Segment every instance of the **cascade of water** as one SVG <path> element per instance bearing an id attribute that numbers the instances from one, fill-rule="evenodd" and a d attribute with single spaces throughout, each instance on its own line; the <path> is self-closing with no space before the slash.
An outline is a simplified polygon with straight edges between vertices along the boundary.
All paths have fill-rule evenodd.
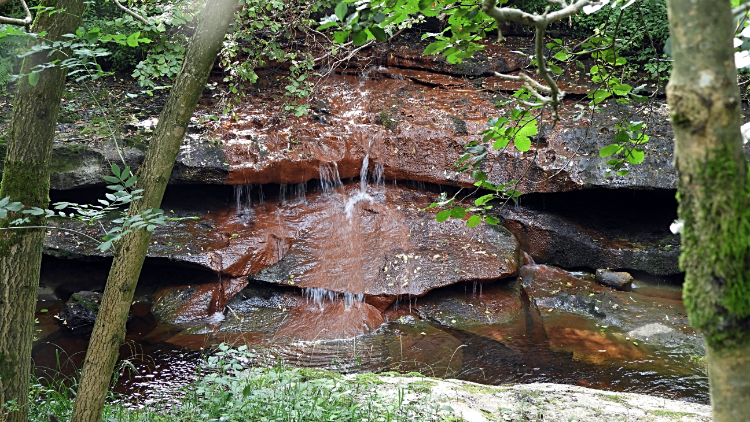
<path id="1" fill-rule="evenodd" d="M 367 186 L 368 171 L 369 161 L 369 152 L 364 156 L 362 167 L 360 173 L 360 189 L 362 193 L 366 192 Z"/>
<path id="2" fill-rule="evenodd" d="M 319 164 L 319 177 L 321 188 L 324 193 L 329 193 L 334 191 L 339 188 L 343 187 L 343 184 L 340 178 L 337 163 L 333 162 L 332 164 Z"/>
<path id="3" fill-rule="evenodd" d="M 286 184 L 280 184 L 279 187 L 279 203 L 283 205 L 286 202 L 287 186 Z"/>
<path id="4" fill-rule="evenodd" d="M 213 293 L 213 301 L 209 305 L 209 315 L 208 320 L 212 323 L 218 323 L 224 320 L 224 314 L 223 312 L 226 304 L 225 301 L 225 289 L 223 280 L 221 274 L 218 274 L 219 287 L 218 290 Z"/>
<path id="5" fill-rule="evenodd" d="M 262 185 L 257 185 L 258 187 L 259 192 L 258 199 L 258 204 L 264 204 L 265 201 L 263 189 Z"/>
<path id="6" fill-rule="evenodd" d="M 303 291 L 303 295 L 310 301 L 319 306 L 322 311 L 325 301 L 332 302 L 338 298 L 343 297 L 346 308 L 351 307 L 356 302 L 363 302 L 364 298 L 364 294 L 356 294 L 348 292 L 341 294 L 322 288 L 305 288 Z"/>
<path id="7" fill-rule="evenodd" d="M 302 202 L 306 202 L 306 192 L 307 184 L 304 182 L 295 185 L 295 190 L 294 194 L 295 200 Z"/>
<path id="8" fill-rule="evenodd" d="M 383 179 L 384 171 L 384 166 L 380 163 L 376 163 L 374 169 L 373 177 L 376 187 L 384 186 L 385 182 L 384 177 Z"/>
<path id="9" fill-rule="evenodd" d="M 251 194 L 254 185 L 250 184 L 246 184 L 242 185 L 234 185 L 234 197 L 237 211 L 248 209 L 252 207 L 252 199 Z"/>

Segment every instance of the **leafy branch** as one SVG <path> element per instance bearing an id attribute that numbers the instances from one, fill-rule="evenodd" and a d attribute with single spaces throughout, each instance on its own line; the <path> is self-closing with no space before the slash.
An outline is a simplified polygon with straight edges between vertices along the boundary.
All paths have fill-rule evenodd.
<path id="1" fill-rule="evenodd" d="M 36 229 L 59 230 L 65 230 L 79 234 L 97 243 L 97 249 L 104 251 L 110 250 L 115 242 L 134 230 L 144 229 L 152 233 L 158 225 L 166 225 L 166 220 L 178 220 L 182 218 L 166 218 L 162 209 L 148 209 L 129 217 L 123 208 L 135 200 L 141 198 L 142 189 L 133 189 L 137 181 L 137 176 L 131 174 L 129 166 L 122 169 L 116 164 L 112 164 L 111 169 L 113 176 L 105 176 L 104 180 L 110 183 L 106 188 L 113 192 L 105 194 L 105 199 L 99 199 L 97 204 L 81 204 L 69 202 L 57 202 L 53 204 L 53 209 L 46 209 L 38 207 L 31 207 L 25 208 L 21 202 L 11 202 L 10 197 L 0 198 L 0 219 L 7 219 L 20 213 L 19 217 L 9 222 L 9 227 L 2 227 L 0 230 Z M 88 225 L 98 223 L 112 212 L 119 212 L 120 216 L 112 221 L 116 225 L 107 231 L 102 227 L 105 232 L 100 240 L 80 231 L 64 227 L 44 225 L 29 225 L 32 216 L 48 219 L 54 218 L 69 219 L 80 221 Z"/>

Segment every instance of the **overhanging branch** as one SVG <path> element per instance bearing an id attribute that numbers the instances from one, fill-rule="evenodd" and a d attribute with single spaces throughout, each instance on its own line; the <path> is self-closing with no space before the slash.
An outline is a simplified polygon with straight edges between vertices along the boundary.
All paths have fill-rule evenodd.
<path id="1" fill-rule="evenodd" d="M 23 8 L 26 15 L 24 19 L 11 18 L 3 16 L 0 16 L 0 23 L 13 25 L 24 26 L 29 26 L 32 22 L 32 16 L 28 7 L 25 0 L 19 0 L 21 3 Z M 9 2 L 11 0 L 0 0 L 0 6 L 1 6 Z"/>

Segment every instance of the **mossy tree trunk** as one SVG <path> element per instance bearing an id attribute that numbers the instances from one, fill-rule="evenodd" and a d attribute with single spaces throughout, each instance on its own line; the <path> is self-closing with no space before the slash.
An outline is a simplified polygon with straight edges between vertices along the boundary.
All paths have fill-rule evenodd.
<path id="1" fill-rule="evenodd" d="M 698 1 L 668 0 L 668 7 L 674 66 L 667 92 L 671 119 L 675 134 L 675 158 L 678 171 L 679 215 L 683 221 L 681 268 L 686 272 L 684 296 L 691 322 L 706 338 L 712 407 L 715 422 L 750 421 L 750 183 L 748 179 L 748 163 L 744 152 L 740 128 L 740 99 L 734 60 L 733 36 L 734 28 L 730 0 L 702 0 Z"/>
<path id="2" fill-rule="evenodd" d="M 160 206 L 171 172 L 189 122 L 206 82 L 234 13 L 239 0 L 207 0 L 199 24 L 187 50 L 181 70 L 177 76 L 149 145 L 143 164 L 139 170 L 138 188 L 143 189 L 142 198 L 131 205 L 130 214 Z M 126 330 L 126 319 L 151 237 L 150 233 L 143 230 L 137 230 L 125 236 L 116 247 L 115 257 L 109 275 L 85 360 L 72 417 L 72 422 L 97 422 L 101 420 L 106 395 Z"/>
<path id="3" fill-rule="evenodd" d="M 27 405 L 35 308 L 45 230 L 30 229 L 26 230 L 7 230 L 0 232 L 0 404 L 16 401 L 18 409 L 9 415 L 8 422 L 27 422 Z M 19 201 L 28 206 L 47 207 L 49 200 L 49 162 L 60 103 L 65 84 L 67 70 L 59 67 L 50 67 L 41 72 L 37 84 L 32 87 L 27 76 L 21 78 L 17 85 L 0 193 L 0 198 L 10 196 L 13 201 Z M 49 0 L 41 2 L 41 7 L 53 7 L 58 10 L 65 9 L 66 13 L 39 13 L 31 29 L 35 32 L 47 31 L 46 39 L 50 41 L 63 40 L 62 34 L 74 33 L 80 25 L 85 6 L 83 0 Z M 28 74 L 36 65 L 63 58 L 61 53 L 50 56 L 43 52 L 26 57 L 22 65 L 22 74 Z M 18 217 L 11 215 L 0 223 L 0 227 L 7 227 L 9 221 Z M 34 218 L 33 225 L 45 225 L 44 219 Z"/>

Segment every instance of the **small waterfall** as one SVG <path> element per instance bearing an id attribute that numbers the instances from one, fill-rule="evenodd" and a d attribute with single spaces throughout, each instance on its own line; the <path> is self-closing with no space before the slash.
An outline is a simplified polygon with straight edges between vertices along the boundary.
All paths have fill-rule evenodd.
<path id="1" fill-rule="evenodd" d="M 302 202 L 306 202 L 306 196 L 307 184 L 304 182 L 295 185 L 295 189 L 294 196 L 296 201 Z"/>
<path id="2" fill-rule="evenodd" d="M 253 205 L 253 191 L 257 188 L 258 193 L 257 198 L 257 204 L 262 204 L 265 202 L 264 193 L 261 185 L 247 184 L 242 185 L 234 185 L 234 196 L 236 208 L 238 211 L 251 209 Z"/>
<path id="3" fill-rule="evenodd" d="M 380 163 L 376 163 L 374 167 L 374 171 L 373 175 L 374 183 L 376 187 L 381 187 L 385 185 L 385 181 L 383 177 L 384 175 L 384 166 Z"/>
<path id="4" fill-rule="evenodd" d="M 248 209 L 252 207 L 252 200 L 251 193 L 254 185 L 250 184 L 246 184 L 242 185 L 234 185 L 234 197 L 237 211 Z"/>
<path id="5" fill-rule="evenodd" d="M 337 163 L 333 162 L 332 164 L 319 164 L 319 176 L 321 188 L 324 193 L 328 193 L 333 192 L 339 188 L 343 188 L 343 184 L 340 178 Z"/>
<path id="6" fill-rule="evenodd" d="M 286 201 L 287 189 L 287 185 L 285 184 L 280 184 L 279 187 L 279 203 L 283 205 Z"/>
<path id="7" fill-rule="evenodd" d="M 341 294 L 322 288 L 304 288 L 303 293 L 304 297 L 306 297 L 308 301 L 311 301 L 322 309 L 325 301 L 332 302 L 338 298 L 343 298 L 346 308 L 350 308 L 356 302 L 363 302 L 364 298 L 364 294 L 354 294 L 348 292 Z"/>
<path id="8" fill-rule="evenodd" d="M 368 147 L 368 151 L 364 157 L 362 166 L 360 172 L 360 191 L 358 192 L 348 199 L 345 205 L 345 211 L 347 219 L 350 219 L 355 204 L 361 201 L 375 202 L 372 196 L 367 193 L 369 163 L 369 152 L 373 144 L 374 138 L 371 138 Z"/>
<path id="9" fill-rule="evenodd" d="M 366 192 L 368 181 L 369 154 L 369 152 L 364 156 L 362 167 L 360 173 L 360 189 L 362 193 Z"/>

